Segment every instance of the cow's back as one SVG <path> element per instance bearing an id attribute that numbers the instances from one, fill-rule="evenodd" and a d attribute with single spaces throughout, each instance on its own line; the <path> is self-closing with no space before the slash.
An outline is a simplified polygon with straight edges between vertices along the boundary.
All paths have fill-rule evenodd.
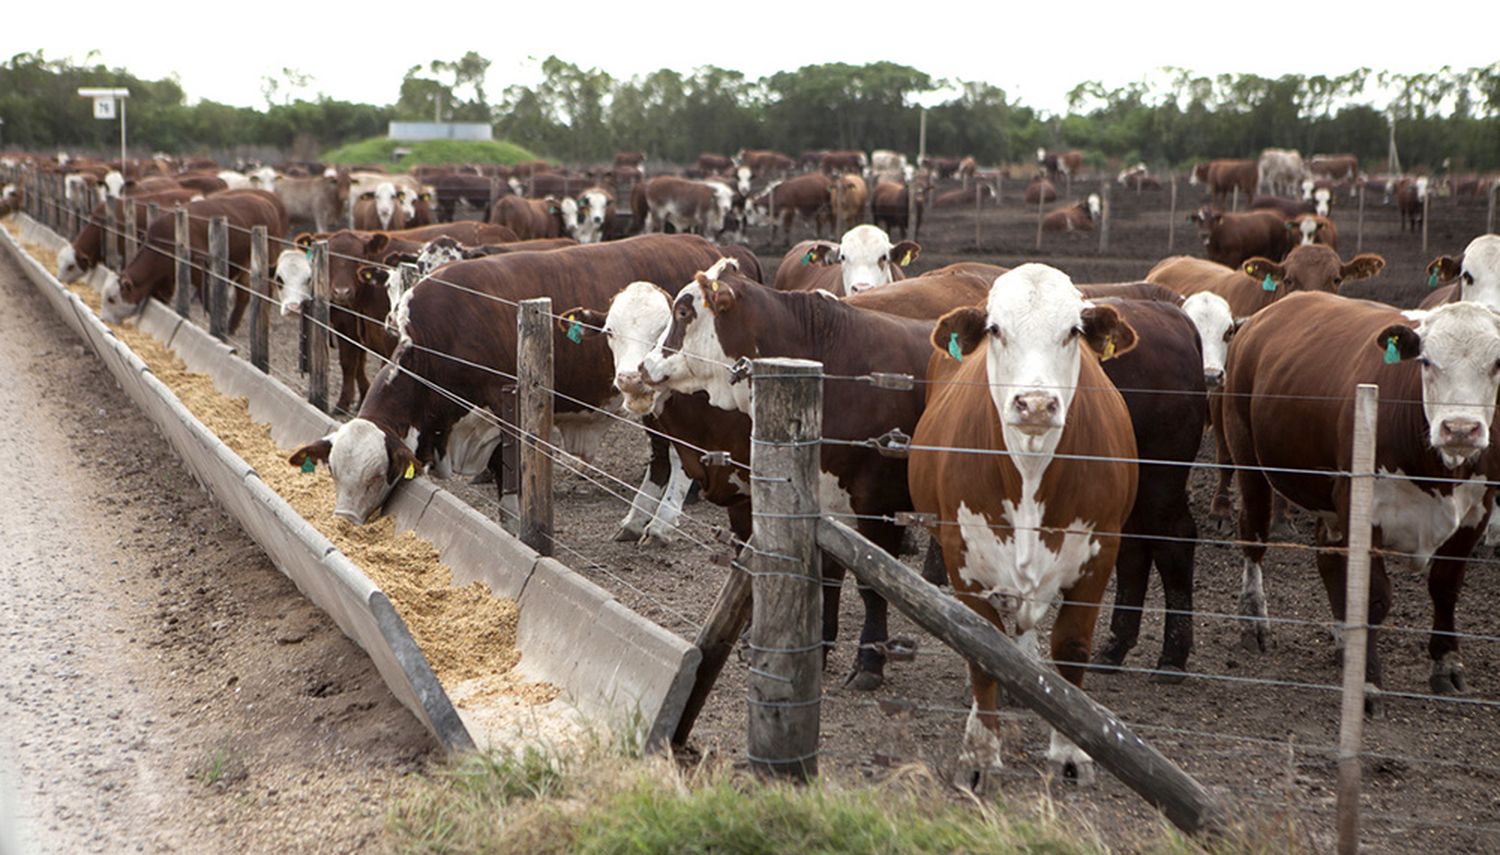
<path id="1" fill-rule="evenodd" d="M 889 284 L 844 297 L 844 302 L 858 308 L 915 319 L 935 320 L 955 308 L 979 305 L 986 299 L 995 278 L 971 273 L 934 271 L 922 276 Z"/>

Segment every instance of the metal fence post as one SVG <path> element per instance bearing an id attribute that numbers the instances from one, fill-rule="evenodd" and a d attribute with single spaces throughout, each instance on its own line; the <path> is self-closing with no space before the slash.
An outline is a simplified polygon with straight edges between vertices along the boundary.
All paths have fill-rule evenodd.
<path id="1" fill-rule="evenodd" d="M 1373 482 L 1379 387 L 1374 384 L 1360 384 L 1356 390 L 1347 547 L 1345 622 L 1343 628 L 1343 687 L 1338 755 L 1337 814 L 1338 852 L 1349 855 L 1358 851 L 1360 815 L 1361 769 L 1360 763 L 1366 680 L 1371 531 L 1370 515 L 1373 502 Z"/>
<path id="2" fill-rule="evenodd" d="M 269 335 L 272 304 L 270 279 L 266 274 L 268 255 L 268 233 L 265 225 L 257 225 L 252 228 L 249 267 L 250 302 L 249 307 L 250 345 L 250 360 L 253 366 L 269 374 Z"/>
<path id="3" fill-rule="evenodd" d="M 748 553 L 752 574 L 752 621 L 749 646 L 747 753 L 752 767 L 767 774 L 804 779 L 818 773 L 822 660 L 821 619 L 822 586 L 821 561 L 815 538 L 820 511 L 818 490 L 822 408 L 822 364 L 805 360 L 773 358 L 753 361 L 751 480 L 754 532 Z"/>
<path id="4" fill-rule="evenodd" d="M 191 256 L 191 236 L 189 215 L 187 209 L 179 205 L 174 212 L 175 238 L 174 248 L 175 270 L 175 307 L 178 314 L 185 319 L 190 317 L 192 277 Z"/>
<path id="5" fill-rule="evenodd" d="M 208 228 L 208 268 L 205 282 L 206 286 L 204 298 L 206 302 L 210 334 L 221 340 L 227 339 L 228 265 L 228 242 L 227 219 L 221 215 L 211 218 Z"/>
<path id="6" fill-rule="evenodd" d="M 328 383 L 328 353 L 330 341 L 330 313 L 331 291 L 328 260 L 328 244 L 326 240 L 313 242 L 309 259 L 313 275 L 311 305 L 303 310 L 308 314 L 307 357 L 309 378 L 308 383 L 308 401 L 315 407 L 324 412 L 329 412 Z"/>
<path id="7" fill-rule="evenodd" d="M 550 298 L 521 300 L 518 313 L 517 392 L 518 425 L 521 431 L 519 501 L 521 513 L 518 538 L 544 556 L 553 555 L 553 460 L 543 444 L 550 443 L 554 418 L 552 388 L 554 376 L 552 305 Z"/>

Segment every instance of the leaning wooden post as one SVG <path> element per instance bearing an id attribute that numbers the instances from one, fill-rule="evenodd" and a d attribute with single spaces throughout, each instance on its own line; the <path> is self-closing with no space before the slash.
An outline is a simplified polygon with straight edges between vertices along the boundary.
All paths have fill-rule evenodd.
<path id="1" fill-rule="evenodd" d="M 749 651 L 747 754 L 753 769 L 796 779 L 817 775 L 820 732 L 820 709 L 823 650 L 821 625 L 822 579 L 816 533 L 820 510 L 818 488 L 823 406 L 822 364 L 800 359 L 770 358 L 753 362 L 751 481 L 754 532 L 748 554 L 753 577 L 752 612 Z"/>
<path id="2" fill-rule="evenodd" d="M 1432 192 L 1430 187 L 1427 192 L 1423 195 L 1422 204 L 1422 251 L 1423 257 L 1426 257 L 1428 252 L 1429 219 L 1431 192 Z"/>
<path id="3" fill-rule="evenodd" d="M 264 224 L 252 227 L 249 266 L 250 301 L 249 306 L 250 348 L 250 360 L 253 366 L 269 374 L 269 340 L 270 320 L 273 306 L 269 278 L 266 274 L 268 255 L 268 233 Z"/>
<path id="4" fill-rule="evenodd" d="M 1170 177 L 1169 230 L 1167 251 L 1170 255 L 1174 250 L 1175 240 L 1178 186 L 1175 174 Z"/>
<path id="5" fill-rule="evenodd" d="M 1101 181 L 1100 192 L 1100 219 L 1098 252 L 1102 255 L 1108 252 L 1110 227 L 1110 183 L 1106 179 Z"/>
<path id="6" fill-rule="evenodd" d="M 138 236 L 137 207 L 134 201 L 128 197 L 118 197 L 123 208 L 124 230 L 124 261 L 128 264 L 129 260 L 135 257 L 140 247 Z M 113 200 L 107 200 L 107 205 L 113 204 Z"/>
<path id="7" fill-rule="evenodd" d="M 1366 185 L 1360 184 L 1358 188 L 1358 208 L 1356 232 L 1356 253 L 1362 251 L 1363 231 L 1365 205 Z"/>
<path id="8" fill-rule="evenodd" d="M 189 214 L 186 208 L 179 205 L 174 212 L 175 238 L 174 250 L 175 270 L 175 307 L 178 314 L 185 319 L 190 317 L 192 278 L 191 253 L 191 236 Z"/>
<path id="9" fill-rule="evenodd" d="M 228 236 L 227 219 L 222 216 L 215 216 L 210 220 L 208 230 L 208 268 L 206 275 L 205 301 L 207 306 L 209 333 L 220 340 L 227 340 L 228 266 Z"/>
<path id="10" fill-rule="evenodd" d="M 1349 507 L 1345 621 L 1343 629 L 1343 688 L 1338 755 L 1337 804 L 1338 850 L 1342 855 L 1353 855 L 1359 848 L 1361 773 L 1360 759 L 1365 701 L 1371 532 L 1370 514 L 1373 502 L 1373 484 L 1379 388 L 1376 384 L 1360 384 L 1356 389 Z"/>
<path id="11" fill-rule="evenodd" d="M 120 222 L 116 215 L 116 204 L 114 200 L 110 200 L 102 205 L 103 213 L 103 223 L 99 224 L 103 231 L 105 265 L 109 270 L 121 271 L 121 241 Z"/>
<path id="12" fill-rule="evenodd" d="M 543 556 L 553 555 L 553 460 L 544 445 L 550 444 L 553 424 L 553 399 L 552 388 L 554 376 L 552 306 L 550 298 L 521 300 L 517 317 L 518 331 L 517 369 L 518 424 L 520 431 L 519 538 Z"/>
<path id="13" fill-rule="evenodd" d="M 1040 250 L 1042 246 L 1043 225 L 1045 210 L 1045 188 L 1039 188 L 1039 192 L 1037 224 L 1035 244 L 1035 249 Z"/>
<path id="14" fill-rule="evenodd" d="M 331 286 L 329 276 L 328 244 L 325 239 L 312 243 L 309 260 L 312 271 L 312 292 L 311 305 L 303 310 L 308 315 L 307 358 L 309 376 L 307 397 L 310 403 L 318 409 L 325 412 L 329 411 L 328 383 L 328 353 L 331 333 L 330 318 Z"/>

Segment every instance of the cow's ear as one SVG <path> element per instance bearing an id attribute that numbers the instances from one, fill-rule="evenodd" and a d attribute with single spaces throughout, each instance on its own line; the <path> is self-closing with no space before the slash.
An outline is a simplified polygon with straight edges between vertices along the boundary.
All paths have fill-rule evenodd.
<path id="1" fill-rule="evenodd" d="M 1378 349 L 1384 352 L 1386 362 L 1390 363 L 1415 358 L 1421 354 L 1421 339 L 1413 328 L 1405 324 L 1393 324 L 1382 330 L 1374 343 Z"/>
<path id="2" fill-rule="evenodd" d="M 314 241 L 315 237 L 313 233 L 305 232 L 297 234 L 294 240 L 294 244 L 304 250 L 310 248 Z"/>
<path id="3" fill-rule="evenodd" d="M 366 241 L 364 256 L 367 258 L 375 257 L 384 251 L 389 244 L 389 237 L 383 233 L 374 233 Z"/>
<path id="4" fill-rule="evenodd" d="M 418 259 L 416 255 L 409 253 L 392 252 L 387 254 L 383 257 L 382 262 L 385 266 L 393 268 L 398 266 L 403 263 L 416 263 Z"/>
<path id="5" fill-rule="evenodd" d="M 326 437 L 304 446 L 293 453 L 289 458 L 290 465 L 302 468 L 305 471 L 311 471 L 318 461 L 327 463 L 331 449 L 331 440 Z"/>
<path id="6" fill-rule="evenodd" d="M 576 307 L 563 312 L 557 319 L 557 328 L 575 342 L 579 342 L 583 339 L 601 334 L 606 318 L 604 313 L 580 307 Z"/>
<path id="7" fill-rule="evenodd" d="M 1246 316 L 1233 319 L 1231 326 L 1224 332 L 1224 339 L 1226 342 L 1230 340 L 1250 318 Z"/>
<path id="8" fill-rule="evenodd" d="M 387 433 L 386 438 L 388 465 L 386 480 L 388 484 L 396 483 L 398 479 L 409 480 L 415 478 L 422 468 L 414 453 L 403 443 Z"/>
<path id="9" fill-rule="evenodd" d="M 374 280 L 375 268 L 369 265 L 361 265 L 357 270 L 356 277 L 359 282 L 363 284 L 371 284 Z"/>
<path id="10" fill-rule="evenodd" d="M 1285 277 L 1286 270 L 1284 266 L 1263 257 L 1255 257 L 1246 261 L 1241 268 L 1244 273 L 1263 285 L 1268 280 L 1274 287 L 1266 290 L 1274 290 L 1275 285 L 1279 285 Z"/>
<path id="11" fill-rule="evenodd" d="M 1386 263 L 1382 256 L 1371 253 L 1363 253 L 1356 256 L 1347 263 L 1343 264 L 1341 271 L 1342 278 L 1346 281 L 1352 281 L 1366 279 L 1373 277 L 1382 271 Z"/>
<path id="12" fill-rule="evenodd" d="M 1447 284 L 1460 275 L 1462 267 L 1463 256 L 1461 255 L 1456 259 L 1446 255 L 1441 256 L 1429 263 L 1425 269 L 1428 276 L 1428 285 L 1433 288 L 1440 284 Z"/>
<path id="13" fill-rule="evenodd" d="M 1297 230 L 1298 226 L 1298 220 L 1290 219 L 1285 221 L 1285 228 L 1289 231 L 1293 231 Z"/>
<path id="14" fill-rule="evenodd" d="M 888 258 L 902 268 L 908 267 L 912 262 L 920 256 L 921 248 L 915 241 L 905 240 L 892 247 Z"/>
<path id="15" fill-rule="evenodd" d="M 1122 318 L 1114 305 L 1086 305 L 1080 313 L 1082 334 L 1089 347 L 1104 361 L 1120 356 L 1135 348 L 1138 342 L 1138 335 L 1132 326 Z"/>
<path id="16" fill-rule="evenodd" d="M 939 319 L 931 334 L 931 341 L 935 349 L 957 359 L 974 351 L 984 339 L 987 322 L 986 310 L 976 307 L 962 307 L 950 311 Z"/>
<path id="17" fill-rule="evenodd" d="M 712 313 L 716 315 L 721 315 L 729 311 L 734 307 L 736 299 L 733 289 L 719 279 L 707 280 L 703 274 L 698 275 L 705 302 Z"/>
<path id="18" fill-rule="evenodd" d="M 365 201 L 372 200 L 376 197 L 374 191 L 365 191 L 359 195 L 358 200 Z"/>
<path id="19" fill-rule="evenodd" d="M 826 242 L 815 242 L 804 254 L 800 261 L 801 265 L 829 265 L 841 263 L 840 249 L 838 245 Z"/>

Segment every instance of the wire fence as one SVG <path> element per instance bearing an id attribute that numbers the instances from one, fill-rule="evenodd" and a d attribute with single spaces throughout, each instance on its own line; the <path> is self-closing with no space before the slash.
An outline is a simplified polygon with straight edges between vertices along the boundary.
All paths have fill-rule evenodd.
<path id="1" fill-rule="evenodd" d="M 480 405 L 394 363 L 379 351 L 327 324 L 325 332 L 454 402 L 478 414 L 489 426 L 514 440 L 540 448 L 548 457 L 602 495 L 629 508 L 636 500 L 657 498 L 599 466 L 571 455 L 547 438 L 535 437 Z M 1124 722 L 1159 741 L 1188 747 L 1194 757 L 1218 756 L 1205 743 L 1233 743 L 1226 756 L 1252 751 L 1271 757 L 1304 756 L 1325 759 L 1338 756 L 1338 745 L 1294 743 L 1278 736 L 1234 733 L 1144 721 Z M 1089 669 L 1128 675 L 1171 678 L 1252 691 L 1322 695 L 1342 693 L 1343 687 L 1335 683 L 1216 672 L 1210 669 L 1172 670 L 1126 666 L 1088 665 Z M 678 522 L 677 533 L 693 552 L 716 558 L 732 546 L 742 551 L 733 566 L 755 578 L 781 574 L 760 569 L 755 560 L 785 557 L 724 536 L 721 526 L 685 513 Z M 805 702 L 876 711 L 889 718 L 916 715 L 967 718 L 971 708 L 894 695 L 865 699 L 844 692 L 826 691 Z M 581 568 L 636 596 L 644 607 L 670 617 L 693 632 L 702 628 L 702 622 L 588 554 L 588 546 L 558 540 L 553 541 Z M 1251 621 L 1336 632 L 1349 628 L 1342 621 L 1270 616 L 1261 618 L 1209 610 L 1124 605 L 1113 608 L 1161 618 L 1177 616 L 1241 626 Z M 1426 766 L 1463 776 L 1500 775 L 1500 766 L 1459 757 L 1425 756 L 1400 752 L 1362 750 L 1359 755 L 1367 761 Z M 1272 474 L 1351 478 L 1354 472 L 1266 467 L 1143 458 L 1072 455 L 1058 458 L 1200 468 L 1228 472 L 1249 470 Z M 1415 711 L 1407 715 L 1426 715 L 1446 709 L 1485 713 L 1500 705 L 1497 699 L 1385 689 L 1378 694 L 1383 701 L 1431 705 L 1426 712 Z M 1096 535 L 1227 548 L 1268 545 L 1285 550 L 1318 551 L 1320 546 L 1291 541 L 1271 543 L 1233 538 L 1181 538 L 1137 532 L 1091 532 Z M 1364 816 L 1379 823 L 1449 829 L 1490 838 L 1500 831 L 1500 824 L 1467 824 L 1365 808 Z M 1500 640 L 1500 636 L 1383 623 L 1381 630 L 1490 645 Z M 671 440 L 667 433 L 642 426 L 598 404 L 549 388 L 545 389 L 579 409 Z M 894 392 L 888 376 L 873 372 L 864 375 L 824 374 L 822 380 L 832 383 L 855 382 Z M 1427 484 L 1471 484 L 1489 489 L 1500 484 L 1484 479 L 1409 478 L 1392 472 L 1374 476 L 1386 480 L 1409 480 Z M 911 651 L 925 662 L 945 658 L 953 670 L 961 672 L 965 658 L 946 648 Z M 866 522 L 892 525 L 903 522 L 892 514 L 824 513 L 853 523 Z M 477 364 L 429 348 L 420 348 L 437 357 L 451 359 L 514 383 L 516 375 L 499 367 Z M 520 301 L 476 291 L 431 274 L 422 281 L 461 290 L 517 308 Z M 1016 456 L 996 449 L 971 449 L 910 445 L 908 451 Z M 986 523 L 990 529 L 1066 533 L 1063 528 Z M 827 446 L 868 446 L 876 440 L 825 437 L 820 441 Z M 227 285 L 263 302 L 268 309 L 277 299 L 230 280 Z M 299 379 L 274 364 L 268 373 L 296 388 Z M 395 268 L 354 255 L 336 254 L 339 259 L 390 270 Z M 1048 597 L 1047 605 L 1096 607 L 1100 604 Z M 1380 549 L 1382 556 L 1424 560 L 1431 556 Z M 499 502 L 482 497 L 483 507 L 503 517 L 509 513 Z M 1003 718 L 1016 722 L 1033 721 L 1035 716 L 1005 712 Z M 361 320 L 384 325 L 385 320 L 338 308 Z M 175 257 L 175 250 L 142 243 L 144 249 Z M 958 525 L 955 521 L 925 520 L 923 527 Z M 1039 657 L 1037 662 L 1051 666 L 1079 664 Z M 189 259 L 189 264 L 203 276 L 211 275 L 207 267 Z M 842 758 L 866 763 L 871 755 L 843 754 Z M 1007 776 L 1034 781 L 1034 774 L 1007 771 Z M 1500 561 L 1470 557 L 1469 564 L 1492 565 Z M 734 363 L 709 359 L 717 368 L 732 370 Z M 233 274 L 248 274 L 248 268 L 231 262 Z M 1298 813 L 1329 813 L 1300 804 Z M 735 460 L 729 463 L 748 473 L 748 462 Z M 1344 405 L 1349 398 L 1329 397 L 1319 399 Z M 1183 393 L 1150 389 L 1133 391 L 1156 394 Z M 715 450 L 689 445 L 698 454 L 710 454 Z M 277 245 L 300 250 L 295 243 L 283 239 Z M 826 588 L 842 587 L 842 582 L 822 580 Z M 955 591 L 960 600 L 978 596 L 964 591 Z M 823 756 L 839 758 L 839 751 L 824 751 Z M 930 382 L 913 376 L 912 386 Z"/>

